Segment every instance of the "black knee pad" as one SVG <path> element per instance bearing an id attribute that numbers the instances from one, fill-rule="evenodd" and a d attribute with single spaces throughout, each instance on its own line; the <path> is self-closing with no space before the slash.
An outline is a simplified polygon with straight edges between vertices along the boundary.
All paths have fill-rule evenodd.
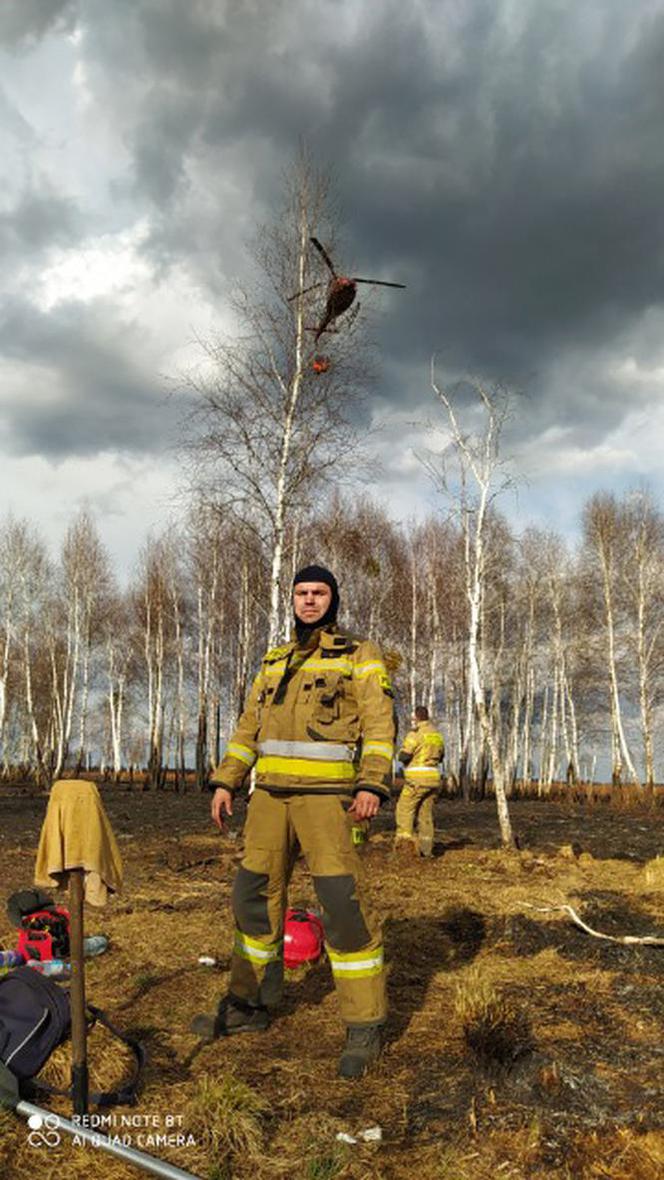
<path id="1" fill-rule="evenodd" d="M 269 878 L 267 873 L 256 873 L 241 866 L 236 875 L 232 895 L 233 910 L 238 927 L 249 936 L 268 935 L 271 931 L 268 910 L 267 890 Z"/>
<path id="2" fill-rule="evenodd" d="M 371 936 L 363 917 L 355 894 L 356 884 L 355 879 L 351 874 L 332 876 L 315 876 L 313 880 L 318 898 L 323 908 L 323 922 L 326 939 L 333 949 L 343 952 L 353 952 L 361 949 L 370 942 Z"/>

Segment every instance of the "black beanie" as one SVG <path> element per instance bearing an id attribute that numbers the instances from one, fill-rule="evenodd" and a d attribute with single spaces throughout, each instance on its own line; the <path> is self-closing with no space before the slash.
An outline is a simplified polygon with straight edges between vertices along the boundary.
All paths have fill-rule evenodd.
<path id="1" fill-rule="evenodd" d="M 331 601 L 324 615 L 313 625 L 303 623 L 295 614 L 295 628 L 299 643 L 306 643 L 313 631 L 335 623 L 339 606 L 339 595 L 337 582 L 331 571 L 319 565 L 313 564 L 303 568 L 296 573 L 293 582 L 293 587 L 305 582 L 317 582 L 325 584 L 331 589 L 332 595 Z"/>

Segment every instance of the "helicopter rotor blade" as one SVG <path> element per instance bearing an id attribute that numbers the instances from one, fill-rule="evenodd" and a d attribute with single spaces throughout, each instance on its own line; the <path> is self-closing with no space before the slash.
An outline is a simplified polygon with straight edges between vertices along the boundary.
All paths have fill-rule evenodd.
<path id="1" fill-rule="evenodd" d="M 287 298 L 288 302 L 292 301 L 299 297 L 304 295 L 310 291 L 318 287 L 324 286 L 327 284 L 323 282 L 317 282 Z"/>
<path id="2" fill-rule="evenodd" d="M 404 284 L 379 280 L 372 280 L 364 278 L 353 277 L 351 281 L 355 283 L 361 283 L 373 285 L 382 285 L 395 288 L 405 289 L 406 285 Z"/>
<path id="3" fill-rule="evenodd" d="M 314 235 L 309 238 L 311 242 L 322 256 L 333 277 L 337 278 L 337 274 L 329 256 L 325 249 L 320 242 Z"/>

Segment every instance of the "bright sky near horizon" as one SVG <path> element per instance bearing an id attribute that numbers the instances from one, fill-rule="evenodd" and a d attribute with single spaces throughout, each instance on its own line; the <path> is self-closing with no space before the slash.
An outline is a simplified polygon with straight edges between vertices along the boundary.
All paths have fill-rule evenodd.
<path id="1" fill-rule="evenodd" d="M 198 360 L 195 338 L 231 326 L 228 295 L 247 269 L 244 241 L 276 206 L 283 172 L 303 136 L 336 176 L 351 271 L 406 282 L 408 291 L 377 294 L 372 313 L 382 368 L 370 416 L 381 423 L 383 468 L 375 489 L 397 518 L 426 514 L 436 499 L 418 460 L 437 410 L 428 384 L 431 353 L 439 354 L 442 373 L 472 372 L 524 390 L 504 445 L 525 481 L 518 500 L 503 504 L 512 519 L 574 534 L 583 500 L 596 488 L 626 489 L 645 482 L 664 503 L 664 136 L 664 10 L 659 0 L 593 0 L 532 4 L 524 0 L 421 0 L 409 6 L 394 0 L 278 0 L 263 6 L 243 0 L 6 0 L 0 7 L 0 147 L 2 151 L 0 338 L 0 511 L 31 518 L 56 545 L 76 508 L 89 504 L 120 571 L 130 569 L 145 534 L 177 513 L 177 407 L 169 379 Z"/>

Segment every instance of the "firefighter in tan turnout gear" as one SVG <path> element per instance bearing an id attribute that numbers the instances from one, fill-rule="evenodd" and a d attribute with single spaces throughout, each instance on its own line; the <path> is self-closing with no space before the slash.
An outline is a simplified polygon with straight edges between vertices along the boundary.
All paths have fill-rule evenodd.
<path id="1" fill-rule="evenodd" d="M 213 775 L 212 819 L 223 829 L 224 813 L 231 814 L 233 796 L 254 768 L 256 789 L 251 793 L 244 832 L 245 853 L 232 890 L 236 930 L 228 993 L 214 1017 L 195 1017 L 192 1028 L 206 1038 L 268 1028 L 270 1011 L 281 999 L 283 980 L 283 930 L 288 884 L 299 850 L 304 854 L 322 910 L 326 945 L 347 1036 L 338 1071 L 342 1076 L 359 1077 L 380 1052 L 380 1027 L 386 1019 L 385 975 L 380 923 L 365 898 L 362 882 L 362 860 L 352 842 L 352 825 L 372 818 L 390 794 L 395 734 L 393 695 L 381 652 L 375 643 L 353 637 L 336 626 L 338 591 L 335 577 L 322 566 L 308 566 L 296 575 L 293 586 L 295 637 L 292 642 L 267 652 L 221 763 Z"/>
<path id="2" fill-rule="evenodd" d="M 441 785 L 441 764 L 444 754 L 444 739 L 430 721 L 428 709 L 424 706 L 416 706 L 413 716 L 413 728 L 404 739 L 397 759 L 404 767 L 404 785 L 396 807 L 396 849 L 414 847 L 421 855 L 428 857 L 432 856 L 434 835 L 433 816 L 433 806 Z"/>

